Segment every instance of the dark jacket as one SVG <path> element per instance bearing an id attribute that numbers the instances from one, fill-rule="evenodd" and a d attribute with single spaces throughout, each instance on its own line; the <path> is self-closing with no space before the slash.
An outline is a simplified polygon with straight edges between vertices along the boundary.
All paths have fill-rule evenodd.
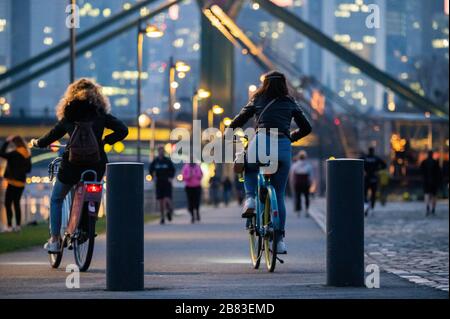
<path id="1" fill-rule="evenodd" d="M 161 157 L 163 158 L 156 157 L 152 162 L 149 167 L 149 171 L 150 175 L 156 179 L 156 183 L 164 183 L 168 182 L 168 180 L 174 177 L 175 173 L 175 168 L 173 163 L 170 158 L 166 157 Z"/>
<path id="2" fill-rule="evenodd" d="M 58 140 L 62 138 L 67 134 L 71 135 L 75 128 L 75 122 L 92 122 L 92 128 L 99 144 L 101 156 L 101 161 L 96 164 L 88 166 L 82 166 L 73 164 L 68 161 L 69 153 L 66 149 L 63 154 L 63 160 L 59 169 L 58 178 L 63 184 L 75 184 L 80 180 L 82 172 L 86 170 L 91 169 L 96 171 L 98 180 L 100 180 L 104 173 L 106 164 L 108 161 L 106 154 L 104 151 L 104 145 L 108 144 L 112 145 L 119 141 L 123 140 L 128 134 L 128 129 L 124 123 L 110 114 L 107 114 L 103 111 L 85 101 L 75 101 L 66 107 L 63 119 L 58 122 L 52 130 L 38 140 L 38 146 L 42 148 L 46 147 Z M 113 131 L 102 139 L 105 127 Z"/>
<path id="3" fill-rule="evenodd" d="M 277 98 L 277 100 L 262 115 L 257 124 L 256 129 L 263 128 L 269 129 L 272 128 L 277 128 L 279 132 L 290 138 L 294 142 L 308 135 L 312 130 L 311 126 L 303 111 L 294 99 L 288 96 Z M 265 107 L 272 100 L 262 97 L 258 97 L 250 101 L 233 120 L 230 126 L 232 129 L 244 126 L 250 118 L 255 117 L 255 121 L 257 120 Z M 290 133 L 292 118 L 298 126 L 298 129 Z"/>
<path id="4" fill-rule="evenodd" d="M 361 159 L 364 160 L 364 166 L 365 176 L 366 180 L 371 183 L 377 183 L 378 181 L 378 177 L 377 173 L 381 170 L 386 168 L 387 166 L 385 162 L 382 159 L 375 155 L 369 155 L 371 154 L 361 157 Z"/>
<path id="5" fill-rule="evenodd" d="M 427 158 L 421 163 L 420 168 L 422 173 L 424 185 L 438 187 L 440 184 L 442 180 L 442 174 L 440 166 L 438 161 L 432 158 Z"/>
<path id="6" fill-rule="evenodd" d="M 2 146 L 0 150 L 0 157 L 7 159 L 7 165 L 4 176 L 5 179 L 17 181 L 21 183 L 25 183 L 26 179 L 26 174 L 31 171 L 31 156 L 25 156 L 16 150 L 9 152 L 5 152 L 10 142 L 5 142 Z"/>

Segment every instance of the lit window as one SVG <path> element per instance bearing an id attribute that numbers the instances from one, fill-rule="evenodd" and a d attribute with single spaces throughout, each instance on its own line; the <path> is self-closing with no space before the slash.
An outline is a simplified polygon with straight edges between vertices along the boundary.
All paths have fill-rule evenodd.
<path id="1" fill-rule="evenodd" d="M 103 16 L 105 17 L 109 17 L 111 14 L 111 9 L 107 8 L 106 7 L 103 11 Z"/>
<path id="2" fill-rule="evenodd" d="M 53 38 L 49 37 L 45 37 L 43 41 L 44 44 L 49 46 L 53 44 Z"/>
<path id="3" fill-rule="evenodd" d="M 46 87 L 47 85 L 46 81 L 42 80 L 41 79 L 38 83 L 38 87 L 41 88 L 41 89 Z"/>

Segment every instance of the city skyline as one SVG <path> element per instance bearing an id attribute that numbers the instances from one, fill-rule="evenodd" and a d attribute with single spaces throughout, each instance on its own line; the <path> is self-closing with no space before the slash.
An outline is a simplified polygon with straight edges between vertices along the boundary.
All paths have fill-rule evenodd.
<path id="1" fill-rule="evenodd" d="M 433 63 L 448 63 L 448 20 L 444 11 L 444 1 L 438 0 L 425 3 L 419 0 L 371 1 L 356 0 L 308 1 L 297 0 L 280 2 L 302 18 L 321 30 L 331 38 L 402 81 L 421 94 L 427 94 L 431 98 L 448 106 L 448 93 L 442 92 L 436 96 L 432 93 L 442 91 L 445 74 L 429 75 L 430 79 L 420 79 L 422 73 L 427 73 L 419 66 L 429 67 Z M 246 1 L 237 18 L 237 23 L 254 42 L 276 57 L 288 61 L 301 75 L 312 76 L 364 112 L 385 110 L 392 111 L 398 106 L 400 110 L 413 111 L 383 87 L 364 76 L 356 69 L 344 63 L 324 50 L 320 51 L 314 43 L 268 15 L 251 1 Z M 169 12 L 158 15 L 151 21 L 167 30 L 163 38 L 146 40 L 144 45 L 143 102 L 148 107 L 159 107 L 164 111 L 168 103 L 168 83 L 167 66 L 171 56 L 191 64 L 192 69 L 188 76 L 178 80 L 177 98 L 182 112 L 191 113 L 190 101 L 192 93 L 197 87 L 200 74 L 200 14 L 195 1 L 188 0 Z M 58 44 L 69 37 L 65 25 L 65 0 L 50 4 L 29 0 L 19 1 L 0 0 L 2 26 L 0 34 L 0 72 L 4 72 L 18 63 Z M 133 116 L 136 92 L 135 31 L 131 30 L 109 42 L 104 46 L 88 52 L 77 60 L 77 76 L 93 78 L 103 85 L 115 112 L 124 117 Z M 68 78 L 67 68 L 63 66 L 37 79 L 8 95 L 13 116 L 48 117 L 69 83 L 62 80 Z M 236 112 L 248 97 L 247 87 L 257 85 L 262 70 L 247 56 L 242 54 L 240 48 L 235 48 L 236 62 L 235 95 L 232 112 Z M 79 0 L 81 31 L 132 5 L 133 2 L 118 0 L 111 1 L 97 0 L 91 1 Z M 360 28 L 366 19 L 369 3 L 380 6 L 382 23 L 379 29 Z M 283 49 L 288 43 L 295 43 L 291 51 Z M 10 37 L 20 28 L 20 37 Z M 291 81 L 296 84 L 301 80 L 292 76 Z M 150 9 L 142 8 L 139 13 L 144 14 Z M 27 28 L 21 28 L 26 22 L 30 21 Z"/>

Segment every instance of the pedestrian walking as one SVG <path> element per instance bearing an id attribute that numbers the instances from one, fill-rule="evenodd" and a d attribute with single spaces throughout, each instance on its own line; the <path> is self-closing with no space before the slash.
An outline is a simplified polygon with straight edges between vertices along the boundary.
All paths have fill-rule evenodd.
<path id="1" fill-rule="evenodd" d="M 7 232 L 21 230 L 21 211 L 20 202 L 26 183 L 26 176 L 31 170 L 31 153 L 27 144 L 21 136 L 11 136 L 6 139 L 0 150 L 0 156 L 8 161 L 4 176 L 7 181 L 7 187 L 4 200 L 7 216 Z M 15 228 L 12 227 L 13 213 L 13 208 L 14 206 Z M 9 146 L 13 149 L 8 151 Z"/>
<path id="2" fill-rule="evenodd" d="M 209 182 L 209 186 L 210 202 L 214 207 L 218 207 L 220 202 L 220 187 L 221 182 L 219 177 L 215 175 L 210 177 Z"/>
<path id="3" fill-rule="evenodd" d="M 232 189 L 232 183 L 229 177 L 225 177 L 225 178 L 222 183 L 223 193 L 223 198 L 225 206 L 228 206 L 231 197 Z"/>
<path id="4" fill-rule="evenodd" d="M 242 181 L 240 177 L 238 174 L 235 176 L 234 185 L 236 194 L 236 198 L 239 205 L 242 205 L 243 202 L 245 197 L 245 190 L 243 180 Z"/>
<path id="5" fill-rule="evenodd" d="M 202 188 L 201 187 L 201 182 L 203 175 L 202 171 L 199 165 L 195 163 L 188 163 L 183 166 L 182 170 L 182 174 L 185 184 L 185 188 L 188 204 L 188 209 L 191 216 L 191 222 L 194 223 L 197 221 L 200 221 L 200 211 L 199 213 L 200 205 Z"/>
<path id="6" fill-rule="evenodd" d="M 375 155 L 375 149 L 371 146 L 367 155 L 362 156 L 361 160 L 364 160 L 364 170 L 365 174 L 364 179 L 365 205 L 364 209 L 365 213 L 365 216 L 368 216 L 370 209 L 375 209 L 376 198 L 379 180 L 378 172 L 381 170 L 386 169 L 387 165 L 382 159 Z M 370 190 L 370 201 L 368 195 Z"/>
<path id="7" fill-rule="evenodd" d="M 165 156 L 164 146 L 158 146 L 158 155 L 150 164 L 149 168 L 149 172 L 152 177 L 155 181 L 156 199 L 159 203 L 160 209 L 160 223 L 161 225 L 165 224 L 166 211 L 167 209 L 167 217 L 168 221 L 172 220 L 173 211 L 172 194 L 172 181 L 175 175 L 175 167 L 173 163 L 169 157 Z"/>
<path id="8" fill-rule="evenodd" d="M 436 204 L 437 200 L 437 193 L 441 183 L 442 179 L 441 169 L 438 161 L 433 158 L 433 151 L 428 151 L 428 157 L 421 163 L 420 168 L 422 174 L 423 182 L 423 188 L 425 196 L 426 208 L 426 216 L 435 215 Z"/>
<path id="9" fill-rule="evenodd" d="M 293 185 L 293 189 L 295 205 L 295 210 L 300 218 L 302 207 L 302 197 L 304 197 L 305 207 L 305 216 L 309 218 L 310 194 L 310 189 L 312 184 L 313 178 L 313 168 L 311 163 L 307 159 L 307 155 L 306 151 L 300 151 L 298 155 L 298 159 L 292 164 L 291 169 L 290 177 Z"/>

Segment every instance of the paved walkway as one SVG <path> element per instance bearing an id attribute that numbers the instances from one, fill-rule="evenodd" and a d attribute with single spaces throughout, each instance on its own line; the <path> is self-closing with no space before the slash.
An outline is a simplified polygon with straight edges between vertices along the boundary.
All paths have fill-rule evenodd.
<path id="1" fill-rule="evenodd" d="M 438 204 L 436 216 L 425 218 L 425 208 L 422 202 L 397 202 L 389 203 L 385 206 L 378 205 L 366 220 L 365 225 L 365 239 L 366 263 L 375 262 L 387 271 L 417 284 L 436 288 L 448 292 L 449 287 L 449 206 L 447 201 L 443 201 Z M 324 199 L 318 199 L 313 206 L 311 213 L 321 226 L 325 226 L 325 203 Z"/>
<path id="2" fill-rule="evenodd" d="M 237 205 L 228 208 L 204 209 L 202 224 L 191 225 L 186 214 L 178 216 L 173 224 L 164 226 L 154 223 L 145 225 L 145 290 L 138 292 L 113 292 L 105 291 L 106 284 L 105 275 L 105 236 L 98 236 L 93 263 L 90 271 L 81 275 L 81 289 L 66 289 L 65 284 L 66 277 L 65 266 L 69 263 L 73 263 L 73 256 L 68 252 L 65 256 L 60 270 L 49 269 L 46 253 L 40 248 L 0 255 L 0 297 L 7 298 L 193 298 L 338 298 L 448 298 L 448 293 L 435 289 L 417 285 L 392 274 L 381 272 L 381 289 L 327 287 L 325 269 L 325 236 L 313 219 L 298 218 L 292 214 L 288 216 L 287 239 L 289 253 L 285 258 L 285 264 L 277 266 L 276 273 L 267 273 L 265 269 L 253 270 L 249 263 L 247 238 Z"/>

